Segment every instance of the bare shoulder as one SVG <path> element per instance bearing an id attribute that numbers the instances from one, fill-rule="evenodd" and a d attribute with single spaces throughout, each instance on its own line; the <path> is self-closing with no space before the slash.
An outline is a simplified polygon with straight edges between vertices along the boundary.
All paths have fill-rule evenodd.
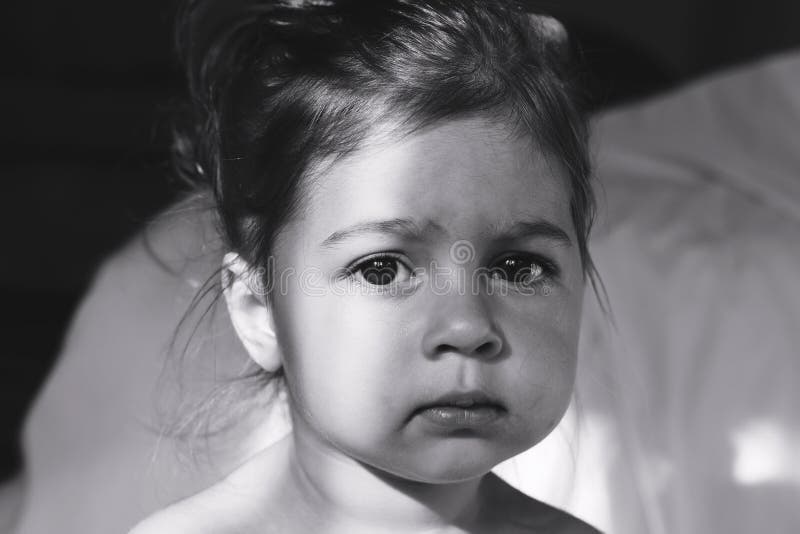
<path id="1" fill-rule="evenodd" d="M 191 525 L 187 524 L 165 513 L 165 509 L 148 517 L 133 527 L 127 534 L 165 534 L 169 533 L 178 534 L 188 534 L 191 530 Z"/>
<path id="2" fill-rule="evenodd" d="M 494 524 L 493 531 L 514 534 L 518 533 L 593 534 L 601 534 L 599 530 L 574 516 L 564 511 L 526 495 L 493 474 L 489 474 L 486 479 L 487 499 L 488 509 L 492 511 L 487 514 L 487 520 Z"/>
<path id="3" fill-rule="evenodd" d="M 223 482 L 165 508 L 148 517 L 133 528 L 128 534 L 221 534 L 253 531 L 250 526 L 258 523 L 262 519 L 249 503 L 250 499 Z"/>
<path id="4" fill-rule="evenodd" d="M 280 453 L 285 449 L 289 440 L 284 438 L 246 461 L 234 471 L 212 486 L 165 508 L 148 517 L 133 528 L 128 534 L 217 534 L 270 531 L 276 528 L 267 503 L 272 499 L 275 488 L 269 482 L 274 479 L 279 467 Z"/>
<path id="5" fill-rule="evenodd" d="M 207 490 L 173 504 L 151 515 L 136 525 L 128 534 L 210 534 L 214 532 L 222 532 L 221 528 L 214 519 L 214 505 L 213 500 L 210 496 L 213 490 Z"/>

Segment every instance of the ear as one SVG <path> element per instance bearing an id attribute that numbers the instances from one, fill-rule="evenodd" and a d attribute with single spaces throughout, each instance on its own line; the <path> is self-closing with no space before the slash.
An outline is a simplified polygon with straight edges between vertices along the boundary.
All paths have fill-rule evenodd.
<path id="1" fill-rule="evenodd" d="M 238 336 L 251 358 L 267 372 L 274 373 L 280 369 L 282 359 L 277 341 L 272 313 L 268 306 L 265 293 L 259 289 L 262 285 L 247 262 L 237 254 L 230 252 L 224 256 L 221 276 L 223 291 L 231 321 Z"/>

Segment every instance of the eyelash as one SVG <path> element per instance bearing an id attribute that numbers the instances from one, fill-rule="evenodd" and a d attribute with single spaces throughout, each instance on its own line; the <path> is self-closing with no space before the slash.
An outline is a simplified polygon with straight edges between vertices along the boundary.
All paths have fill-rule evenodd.
<path id="1" fill-rule="evenodd" d="M 413 271 L 402 260 L 401 255 L 388 252 L 385 252 L 376 254 L 360 260 L 345 269 L 347 277 L 353 277 L 358 273 L 362 271 L 361 267 L 373 262 L 381 260 L 388 260 L 396 262 L 401 265 L 410 272 Z M 360 282 L 372 287 L 383 288 L 390 286 L 391 284 L 380 285 L 378 284 L 372 284 L 362 277 Z"/>
<path id="2" fill-rule="evenodd" d="M 525 252 L 515 252 L 502 257 L 496 262 L 499 263 L 512 259 L 522 259 L 523 266 L 535 264 L 541 267 L 541 272 L 535 281 L 528 285 L 539 285 L 560 278 L 560 269 L 556 263 L 539 255 Z M 391 261 L 401 265 L 410 272 L 414 272 L 402 259 L 401 255 L 389 252 L 384 252 L 361 259 L 345 269 L 347 277 L 352 278 L 371 262 L 380 261 Z M 360 282 L 372 287 L 383 288 L 388 287 L 393 283 L 394 277 L 390 283 L 384 284 L 374 284 L 368 281 L 362 276 Z M 490 270 L 491 274 L 496 272 L 497 267 L 492 267 Z M 513 281 L 516 277 L 512 276 L 510 280 L 507 278 L 500 280 L 507 281 Z M 499 279 L 492 274 L 491 278 L 495 280 Z M 395 269 L 395 274 L 399 269 Z"/>
<path id="3" fill-rule="evenodd" d="M 539 255 L 525 252 L 517 252 L 506 255 L 500 258 L 497 263 L 500 263 L 510 259 L 522 259 L 523 268 L 533 264 L 537 265 L 542 268 L 536 280 L 528 285 L 538 285 L 558 279 L 560 275 L 560 269 L 556 263 Z M 511 277 L 513 281 L 516 277 Z"/>

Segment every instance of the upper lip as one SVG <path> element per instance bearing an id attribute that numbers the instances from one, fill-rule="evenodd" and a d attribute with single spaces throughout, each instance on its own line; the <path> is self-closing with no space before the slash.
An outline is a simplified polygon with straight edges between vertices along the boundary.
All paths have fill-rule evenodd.
<path id="1" fill-rule="evenodd" d="M 476 390 L 471 391 L 458 391 L 450 392 L 423 404 L 418 410 L 422 410 L 436 406 L 452 406 L 464 408 L 469 408 L 475 406 L 493 406 L 499 408 L 506 409 L 502 401 L 482 391 Z"/>

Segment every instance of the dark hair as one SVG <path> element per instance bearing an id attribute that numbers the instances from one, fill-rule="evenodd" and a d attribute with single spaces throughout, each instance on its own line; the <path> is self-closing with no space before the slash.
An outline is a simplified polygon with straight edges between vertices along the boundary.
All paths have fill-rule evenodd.
<path id="1" fill-rule="evenodd" d="M 586 122 L 569 69 L 567 44 L 549 18 L 527 16 L 513 1 L 441 0 L 238 1 L 231 3 L 196 0 L 187 3 L 179 20 L 178 42 L 186 68 L 194 110 L 193 125 L 175 139 L 180 170 L 212 189 L 216 198 L 221 229 L 228 245 L 252 265 L 264 267 L 278 231 L 302 205 L 304 176 L 314 164 L 331 157 L 338 158 L 356 150 L 377 121 L 398 120 L 405 133 L 448 119 L 477 114 L 489 116 L 532 136 L 545 150 L 565 165 L 570 177 L 572 214 L 585 270 L 591 266 L 586 244 L 594 212 Z"/>
<path id="2" fill-rule="evenodd" d="M 301 209 L 309 172 L 320 162 L 338 159 L 357 150 L 376 124 L 396 124 L 398 134 L 407 134 L 442 121 L 477 115 L 509 126 L 517 135 L 527 135 L 569 172 L 570 207 L 584 270 L 595 285 L 594 268 L 586 246 L 595 211 L 588 143 L 588 127 L 563 27 L 548 17 L 528 14 L 515 0 L 190 0 L 183 6 L 178 19 L 177 42 L 188 78 L 192 106 L 186 123 L 175 131 L 175 166 L 185 178 L 214 193 L 220 231 L 227 245 L 269 278 L 268 259 L 280 228 Z"/>

